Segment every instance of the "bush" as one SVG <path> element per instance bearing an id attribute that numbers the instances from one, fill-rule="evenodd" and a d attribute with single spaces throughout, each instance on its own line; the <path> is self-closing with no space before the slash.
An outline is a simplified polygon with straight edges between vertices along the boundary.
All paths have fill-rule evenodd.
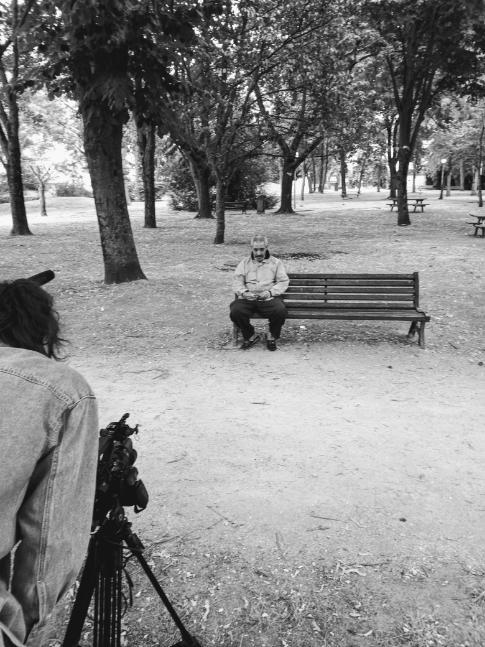
<path id="1" fill-rule="evenodd" d="M 189 188 L 178 188 L 172 190 L 170 194 L 170 206 L 175 210 L 198 211 L 198 204 L 195 189 L 193 191 Z"/>
<path id="2" fill-rule="evenodd" d="M 56 185 L 56 195 L 59 197 L 92 197 L 92 192 L 86 189 L 82 186 L 71 183 L 60 183 Z"/>

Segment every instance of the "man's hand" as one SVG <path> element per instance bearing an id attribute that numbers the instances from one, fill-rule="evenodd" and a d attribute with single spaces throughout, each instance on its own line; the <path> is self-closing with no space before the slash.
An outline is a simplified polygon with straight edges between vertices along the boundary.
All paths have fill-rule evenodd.
<path id="1" fill-rule="evenodd" d="M 265 300 L 270 299 L 272 295 L 271 295 L 270 291 L 266 290 L 259 294 L 259 299 L 261 300 Z"/>
<path id="2" fill-rule="evenodd" d="M 242 294 L 243 298 L 247 300 L 252 301 L 256 300 L 258 298 L 257 295 L 252 292 L 248 291 L 247 291 Z"/>

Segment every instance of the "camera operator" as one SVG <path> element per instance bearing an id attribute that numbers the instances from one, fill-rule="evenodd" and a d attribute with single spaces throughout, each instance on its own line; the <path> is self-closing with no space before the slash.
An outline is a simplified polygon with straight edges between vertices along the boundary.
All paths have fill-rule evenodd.
<path id="1" fill-rule="evenodd" d="M 0 647 L 25 644 L 29 635 L 43 623 L 59 599 L 73 583 L 84 558 L 90 533 L 98 453 L 98 426 L 96 401 L 90 388 L 82 376 L 59 361 L 59 351 L 63 341 L 59 335 L 58 315 L 53 308 L 53 299 L 33 278 L 0 283 L 0 550 Z"/>

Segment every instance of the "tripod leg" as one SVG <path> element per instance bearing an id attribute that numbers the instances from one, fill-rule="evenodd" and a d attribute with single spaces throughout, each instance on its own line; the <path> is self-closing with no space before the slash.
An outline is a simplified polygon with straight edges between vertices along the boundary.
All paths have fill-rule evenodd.
<path id="1" fill-rule="evenodd" d="M 197 639 L 188 632 L 172 605 L 150 568 L 144 557 L 140 551 L 140 547 L 141 543 L 134 533 L 130 536 L 137 538 L 130 547 L 130 541 L 131 537 L 128 537 L 127 546 L 133 549 L 133 553 L 139 562 L 144 571 L 172 618 L 174 622 L 179 630 L 182 637 L 182 641 L 177 643 L 171 647 L 202 647 Z"/>
<path id="2" fill-rule="evenodd" d="M 94 536 L 92 536 L 89 543 L 87 556 L 81 578 L 79 587 L 66 631 L 62 647 L 78 647 L 79 642 L 82 630 L 96 584 L 97 580 L 96 561 L 96 541 Z"/>
<path id="3" fill-rule="evenodd" d="M 93 633 L 93 647 L 119 647 L 121 643 L 121 609 L 122 571 L 123 567 L 122 560 L 122 543 L 113 539 L 108 541 L 103 536 L 97 544 L 97 562 L 98 566 L 97 573 L 97 585 L 95 591 L 94 624 Z"/>

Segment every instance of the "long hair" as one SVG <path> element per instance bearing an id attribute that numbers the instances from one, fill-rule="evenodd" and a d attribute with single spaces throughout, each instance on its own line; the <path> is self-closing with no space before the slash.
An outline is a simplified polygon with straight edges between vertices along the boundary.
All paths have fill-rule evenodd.
<path id="1" fill-rule="evenodd" d="M 53 297 L 36 283 L 27 279 L 18 279 L 10 282 L 0 282 L 0 340 L 9 346 L 36 351 L 50 358 L 60 359 L 59 352 L 65 341 L 59 335 L 59 317 L 53 306 Z"/>

